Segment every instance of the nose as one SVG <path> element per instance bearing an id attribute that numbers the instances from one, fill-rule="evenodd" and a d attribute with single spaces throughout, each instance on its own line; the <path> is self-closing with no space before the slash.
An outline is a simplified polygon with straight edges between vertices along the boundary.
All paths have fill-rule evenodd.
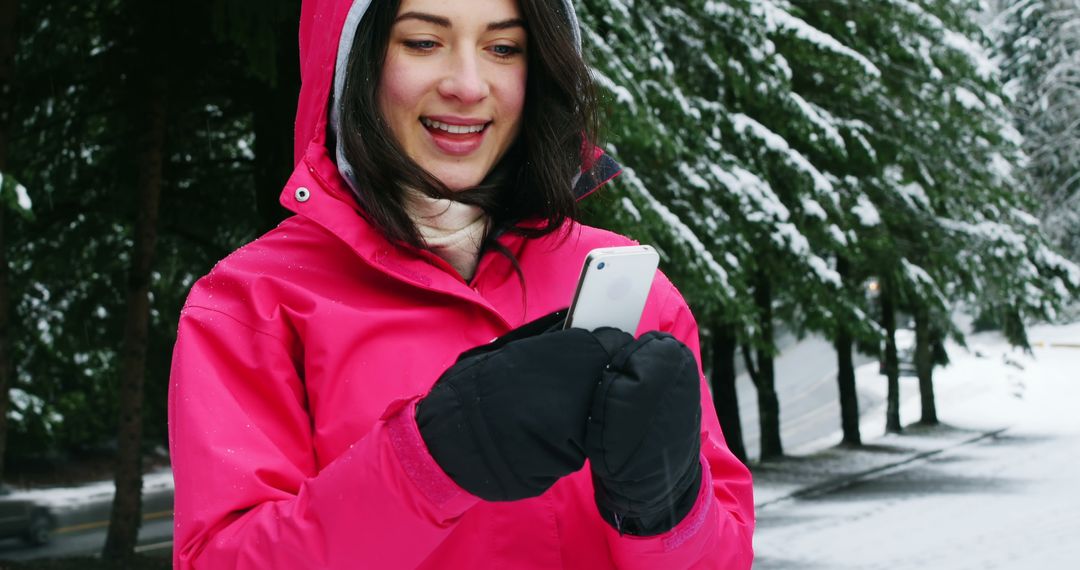
<path id="1" fill-rule="evenodd" d="M 487 97 L 490 92 L 490 87 L 482 69 L 482 64 L 478 54 L 471 50 L 456 50 L 446 71 L 446 75 L 439 84 L 438 91 L 443 97 L 456 99 L 465 104 L 477 103 Z"/>

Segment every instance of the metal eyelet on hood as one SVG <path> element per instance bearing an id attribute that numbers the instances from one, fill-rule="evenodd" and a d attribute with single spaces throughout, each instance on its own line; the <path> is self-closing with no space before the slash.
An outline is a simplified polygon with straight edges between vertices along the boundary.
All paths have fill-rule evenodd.
<path id="1" fill-rule="evenodd" d="M 309 189 L 305 187 L 298 187 L 295 192 L 294 196 L 297 201 L 302 203 L 307 201 L 311 198 L 311 193 Z"/>

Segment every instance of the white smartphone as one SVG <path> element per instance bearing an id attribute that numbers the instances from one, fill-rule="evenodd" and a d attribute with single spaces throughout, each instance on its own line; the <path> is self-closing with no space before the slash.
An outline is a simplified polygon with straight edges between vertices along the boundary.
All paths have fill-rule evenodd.
<path id="1" fill-rule="evenodd" d="M 655 249 L 646 245 L 594 249 L 586 257 L 564 327 L 592 330 L 602 327 L 613 327 L 634 335 L 638 326 L 658 266 L 659 256 Z"/>

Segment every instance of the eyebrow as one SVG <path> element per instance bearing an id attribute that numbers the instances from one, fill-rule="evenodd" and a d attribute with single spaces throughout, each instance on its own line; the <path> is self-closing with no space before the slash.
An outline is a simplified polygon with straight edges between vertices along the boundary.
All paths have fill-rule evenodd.
<path id="1" fill-rule="evenodd" d="M 452 24 L 448 18 L 420 12 L 411 11 L 400 15 L 395 19 L 395 23 L 409 19 L 413 19 L 433 24 L 434 25 L 445 28 L 451 28 Z"/>
<path id="2" fill-rule="evenodd" d="M 489 23 L 487 27 L 487 31 L 493 31 L 509 29 L 517 27 L 526 28 L 525 21 L 519 18 L 515 18 L 496 22 Z"/>
<path id="3" fill-rule="evenodd" d="M 452 28 L 452 23 L 448 18 L 427 13 L 411 11 L 400 15 L 395 19 L 395 23 L 409 19 L 413 19 L 429 23 L 444 28 Z M 525 20 L 518 18 L 504 20 L 490 23 L 486 26 L 487 31 L 492 31 L 503 30 L 518 27 L 525 28 Z"/>

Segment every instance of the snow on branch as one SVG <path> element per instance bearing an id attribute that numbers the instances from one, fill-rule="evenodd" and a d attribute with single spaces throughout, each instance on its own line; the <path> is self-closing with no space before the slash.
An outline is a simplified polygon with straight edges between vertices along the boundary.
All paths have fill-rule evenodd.
<path id="1" fill-rule="evenodd" d="M 988 81 L 1000 74 L 998 67 L 987 55 L 987 50 L 963 35 L 947 29 L 943 38 L 945 45 L 965 55 L 972 64 L 980 78 Z"/>
<path id="2" fill-rule="evenodd" d="M 897 166 L 890 166 L 885 169 L 885 180 L 887 180 L 892 188 L 904 201 L 913 210 L 923 209 L 928 211 L 932 209 L 929 198 L 923 186 L 917 182 L 913 181 L 906 184 L 903 183 L 904 176 L 901 168 Z"/>
<path id="3" fill-rule="evenodd" d="M 942 306 L 950 306 L 947 300 L 935 281 L 923 268 L 916 264 L 910 262 L 905 258 L 901 258 L 901 264 L 905 277 L 924 298 L 931 296 L 935 297 L 938 303 Z"/>
<path id="4" fill-rule="evenodd" d="M 741 113 L 733 113 L 730 118 L 737 133 L 743 135 L 748 131 L 757 139 L 764 143 L 768 149 L 782 155 L 787 163 L 810 177 L 817 192 L 827 195 L 834 193 L 834 187 L 824 175 L 804 156 L 796 150 L 792 149 L 785 139 L 752 118 Z"/>
<path id="5" fill-rule="evenodd" d="M 1038 228 L 1041 224 L 1038 218 L 1025 211 L 1018 208 L 1013 208 L 1010 210 L 1013 217 L 1023 224 L 1033 228 Z"/>
<path id="6" fill-rule="evenodd" d="M 954 97 L 957 102 L 968 111 L 981 111 L 985 110 L 985 105 L 979 97 L 969 90 L 961 86 L 954 87 Z"/>
<path id="7" fill-rule="evenodd" d="M 596 68 L 591 69 L 593 79 L 599 87 L 612 93 L 617 103 L 625 105 L 633 115 L 637 115 L 637 107 L 633 96 L 629 90 L 617 84 Z"/>
<path id="8" fill-rule="evenodd" d="M 984 221 L 974 224 L 942 217 L 938 217 L 938 221 L 941 226 L 952 231 L 964 234 L 984 242 L 1007 245 L 1015 255 L 1026 255 L 1028 251 L 1024 236 L 1020 235 L 1010 225 L 989 221 Z"/>
<path id="9" fill-rule="evenodd" d="M 790 217 L 790 212 L 771 188 L 769 184 L 754 174 L 737 166 L 731 166 L 727 170 L 713 163 L 710 167 L 710 174 L 732 194 L 737 198 L 744 218 L 749 222 L 758 223 L 786 222 Z"/>
<path id="10" fill-rule="evenodd" d="M 875 78 L 881 78 L 881 72 L 871 61 L 861 54 L 845 45 L 830 35 L 812 26 L 803 20 L 796 17 L 769 1 L 765 1 L 758 6 L 762 9 L 767 30 L 771 33 L 780 30 L 790 33 L 802 40 L 810 43 L 822 50 L 831 52 L 852 59 L 869 75 Z"/>
<path id="11" fill-rule="evenodd" d="M 860 195 L 857 200 L 857 204 L 850 211 L 857 216 L 862 226 L 872 227 L 881 223 L 880 213 L 870 200 L 864 195 Z"/>
<path id="12" fill-rule="evenodd" d="M 4 200 L 5 189 L 10 187 L 14 195 L 14 200 L 7 199 L 17 211 L 30 212 L 32 209 L 32 202 L 27 191 L 26 187 L 19 183 L 12 177 L 7 177 L 0 171 L 0 200 Z"/>
<path id="13" fill-rule="evenodd" d="M 1062 272 L 1066 277 L 1073 288 L 1080 288 L 1080 267 L 1052 250 L 1044 244 L 1040 244 L 1036 250 L 1034 256 L 1036 261 L 1044 266 L 1054 270 Z"/>
<path id="14" fill-rule="evenodd" d="M 620 74 L 625 82 L 630 85 L 634 85 L 634 74 L 623 64 L 613 48 L 599 35 L 590 27 L 586 26 L 582 29 L 589 45 L 600 52 L 600 59 L 615 67 L 615 71 Z M 594 80 L 600 87 L 609 91 L 615 96 L 618 102 L 627 106 L 633 114 L 637 115 L 636 99 L 627 88 L 603 73 L 594 66 L 590 66 Z"/>
<path id="15" fill-rule="evenodd" d="M 846 143 L 836 126 L 838 122 L 829 112 L 807 101 L 798 94 L 793 91 L 789 93 L 791 99 L 806 118 L 819 129 L 823 132 L 825 136 L 841 153 L 846 154 Z"/>
<path id="16" fill-rule="evenodd" d="M 726 296 L 733 297 L 734 293 L 730 286 L 727 273 L 714 258 L 709 250 L 701 241 L 692 229 L 688 226 L 664 204 L 653 196 L 645 187 L 641 180 L 631 168 L 625 167 L 620 179 L 624 182 L 629 191 L 646 204 L 650 211 L 656 213 L 673 233 L 676 238 L 692 250 L 695 255 L 694 259 L 700 260 L 704 265 L 706 270 L 704 277 L 709 284 L 719 284 L 723 289 Z"/>
<path id="17" fill-rule="evenodd" d="M 794 257 L 803 261 L 822 283 L 841 288 L 841 279 L 838 273 L 830 267 L 827 262 L 812 252 L 809 241 L 790 220 L 790 212 L 766 182 L 751 172 L 734 165 L 726 169 L 714 164 L 709 164 L 710 174 L 732 194 L 738 199 L 743 218 L 750 223 L 762 224 L 765 231 L 769 231 L 773 242 L 777 247 L 788 250 Z M 824 217 L 825 213 L 821 206 L 809 198 L 804 198 L 803 205 L 810 215 Z"/>
<path id="18" fill-rule="evenodd" d="M 928 27 L 930 31 L 941 35 L 942 43 L 947 47 L 965 56 L 975 69 L 980 78 L 984 80 L 990 80 L 999 74 L 999 67 L 988 57 L 987 50 L 969 38 L 948 28 L 937 16 L 926 11 L 916 3 L 906 0 L 891 0 L 892 4 L 900 8 L 917 19 L 922 24 Z"/>

